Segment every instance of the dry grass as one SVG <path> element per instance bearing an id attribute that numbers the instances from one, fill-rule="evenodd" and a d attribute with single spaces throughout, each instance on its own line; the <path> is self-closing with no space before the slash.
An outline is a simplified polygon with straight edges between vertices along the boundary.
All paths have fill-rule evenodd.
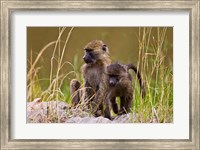
<path id="1" fill-rule="evenodd" d="M 27 75 L 28 89 L 28 93 L 27 97 L 29 101 L 35 100 L 36 96 L 37 96 L 41 98 L 45 101 L 53 100 L 54 99 L 61 100 L 65 100 L 64 94 L 63 94 L 61 90 L 61 86 L 63 85 L 63 81 L 71 74 L 75 74 L 73 75 L 76 76 L 76 73 L 73 66 L 70 62 L 66 61 L 63 61 L 63 57 L 66 50 L 66 47 L 71 35 L 74 28 L 72 27 L 68 33 L 68 35 L 65 41 L 61 41 L 61 38 L 65 30 L 65 27 L 61 28 L 60 28 L 57 40 L 49 43 L 42 48 L 34 61 L 32 59 L 32 51 L 31 53 L 30 68 L 28 71 Z M 38 67 L 36 67 L 36 65 L 39 61 L 41 58 L 50 47 L 53 47 L 53 51 L 51 59 L 51 65 L 49 79 L 39 79 L 38 76 L 38 71 L 41 69 Z M 73 69 L 73 71 L 71 71 L 65 74 L 61 74 L 61 70 L 65 65 L 70 65 Z M 40 80 L 41 81 L 43 80 L 48 80 L 49 82 L 48 88 L 44 91 L 41 90 Z M 65 44 L 61 48 L 61 42 Z M 56 73 L 57 74 L 53 74 L 53 69 Z M 58 56 L 55 55 L 55 53 L 58 53 Z M 58 64 L 55 67 L 54 64 Z"/>

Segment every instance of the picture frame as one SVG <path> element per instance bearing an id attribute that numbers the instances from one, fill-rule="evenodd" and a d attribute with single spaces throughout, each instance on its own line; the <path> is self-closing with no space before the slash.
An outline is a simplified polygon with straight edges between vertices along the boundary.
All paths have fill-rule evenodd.
<path id="1" fill-rule="evenodd" d="M 73 149 L 150 149 L 200 149 L 200 144 L 199 140 L 200 133 L 199 112 L 200 108 L 199 101 L 200 97 L 199 78 L 199 68 L 200 60 L 199 56 L 200 42 L 200 32 L 199 28 L 200 24 L 200 0 L 188 1 L 141 1 L 70 1 L 20 1 L 22 0 L 7 1 L 1 0 L 1 74 L 0 82 L 1 88 L 1 128 L 1 149 Z M 164 140 L 159 139 L 125 140 L 127 139 L 119 140 L 110 139 L 108 140 L 101 139 L 67 140 L 60 140 L 46 139 L 42 140 L 20 139 L 11 139 L 11 128 L 10 109 L 12 93 L 11 72 L 12 74 L 11 65 L 11 54 L 10 56 L 11 48 L 10 38 L 11 32 L 11 14 L 17 10 L 46 10 L 50 11 L 77 10 L 120 10 L 127 11 L 125 10 L 146 11 L 163 11 L 167 10 L 172 12 L 183 11 L 189 11 L 190 15 L 190 22 L 189 26 L 190 36 L 190 41 L 189 45 L 190 49 L 189 72 L 189 102 L 190 116 L 189 114 L 190 122 L 190 138 L 187 140 L 174 140 L 170 139 Z"/>

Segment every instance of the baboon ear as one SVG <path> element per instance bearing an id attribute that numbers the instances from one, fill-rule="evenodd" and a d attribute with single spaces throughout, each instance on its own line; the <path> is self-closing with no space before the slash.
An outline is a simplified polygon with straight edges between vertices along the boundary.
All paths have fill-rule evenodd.
<path id="1" fill-rule="evenodd" d="M 104 51 L 108 51 L 106 50 L 108 49 L 106 44 L 105 43 L 102 47 L 103 52 Z"/>

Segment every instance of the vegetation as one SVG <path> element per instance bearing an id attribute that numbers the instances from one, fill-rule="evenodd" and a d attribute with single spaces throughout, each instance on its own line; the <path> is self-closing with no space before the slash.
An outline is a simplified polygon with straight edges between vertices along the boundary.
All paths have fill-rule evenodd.
<path id="1" fill-rule="evenodd" d="M 166 35 L 167 28 L 157 28 L 139 28 L 139 31 L 137 35 L 137 39 L 139 44 L 138 51 L 138 59 L 137 66 L 141 73 L 147 90 L 146 97 L 142 100 L 140 93 L 140 89 L 139 84 L 136 77 L 133 84 L 133 88 L 135 89 L 133 106 L 132 107 L 132 112 L 138 114 L 137 122 L 145 123 L 146 122 L 158 122 L 162 123 L 167 122 L 173 122 L 173 67 L 172 60 L 165 59 L 168 54 Z M 27 97 L 28 101 L 30 102 L 37 98 L 40 98 L 44 101 L 49 101 L 53 100 L 60 101 L 64 101 L 70 104 L 71 102 L 69 90 L 69 82 L 72 78 L 76 78 L 82 80 L 79 72 L 77 55 L 74 56 L 73 62 L 66 61 L 63 56 L 67 49 L 67 45 L 70 38 L 73 33 L 74 28 L 72 27 L 67 34 L 65 40 L 61 40 L 61 38 L 65 32 L 66 28 L 59 28 L 59 33 L 56 40 L 49 43 L 42 48 L 35 59 L 33 61 L 32 53 L 33 53 L 31 49 L 31 56 L 28 60 L 27 87 L 28 92 Z M 51 58 L 49 62 L 51 67 L 49 73 L 49 78 L 40 78 L 39 73 L 41 71 L 41 67 L 37 65 L 40 60 L 44 58 L 46 52 L 47 54 L 50 47 L 53 52 Z M 71 68 L 71 71 L 67 72 L 60 71 L 66 66 Z M 157 35 L 155 36 L 152 35 L 152 29 L 156 30 Z"/>
<path id="2" fill-rule="evenodd" d="M 154 122 L 154 117 L 156 120 L 156 122 L 172 122 L 173 118 L 173 72 L 172 74 L 173 69 L 171 61 L 166 64 L 166 58 L 167 52 L 165 40 L 166 32 L 167 28 L 162 28 L 164 29 L 157 28 L 157 37 L 152 37 L 151 34 L 152 28 L 143 28 L 139 30 L 138 43 L 139 41 L 139 52 L 138 56 L 139 60 L 137 65 L 143 73 L 143 78 L 146 82 L 147 94 L 144 100 L 141 97 L 139 93 L 139 87 L 135 85 L 136 89 L 135 100 L 133 106 L 133 111 L 139 114 L 138 122 Z M 153 38 L 153 40 L 150 39 Z"/>

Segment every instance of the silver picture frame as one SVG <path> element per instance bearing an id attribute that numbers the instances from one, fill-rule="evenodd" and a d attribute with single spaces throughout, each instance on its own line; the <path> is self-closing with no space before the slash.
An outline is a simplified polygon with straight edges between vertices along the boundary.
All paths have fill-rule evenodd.
<path id="1" fill-rule="evenodd" d="M 167 0 L 169 1 L 161 0 L 154 1 L 154 0 L 143 1 L 127 0 L 124 1 L 120 0 L 116 1 L 110 0 L 109 1 L 103 0 L 97 1 L 93 0 L 89 1 L 85 0 L 84 1 L 70 0 L 55 1 L 51 0 L 33 0 L 29 1 L 17 0 L 1 0 L 1 34 L 0 75 L 0 79 L 1 91 L 0 89 L 1 122 L 0 126 L 1 132 L 1 149 L 193 149 L 195 150 L 200 149 L 200 116 L 200 89 L 199 85 L 200 81 L 200 39 L 200 0 Z M 11 45 L 10 38 L 11 18 L 11 14 L 17 10 L 45 10 L 49 11 L 70 10 L 120 10 L 125 11 L 129 10 L 142 11 L 169 11 L 173 12 L 180 11 L 188 11 L 190 15 L 189 26 L 190 39 L 189 73 L 189 86 L 190 132 L 190 138 L 187 140 L 175 140 L 171 139 L 165 140 L 157 139 L 153 140 L 149 139 L 133 140 L 116 140 L 112 139 L 106 140 L 103 139 L 99 140 L 94 139 L 76 140 L 60 140 L 46 139 L 42 140 L 22 139 L 11 139 L 11 121 L 10 117 L 12 89 L 11 78 Z"/>

